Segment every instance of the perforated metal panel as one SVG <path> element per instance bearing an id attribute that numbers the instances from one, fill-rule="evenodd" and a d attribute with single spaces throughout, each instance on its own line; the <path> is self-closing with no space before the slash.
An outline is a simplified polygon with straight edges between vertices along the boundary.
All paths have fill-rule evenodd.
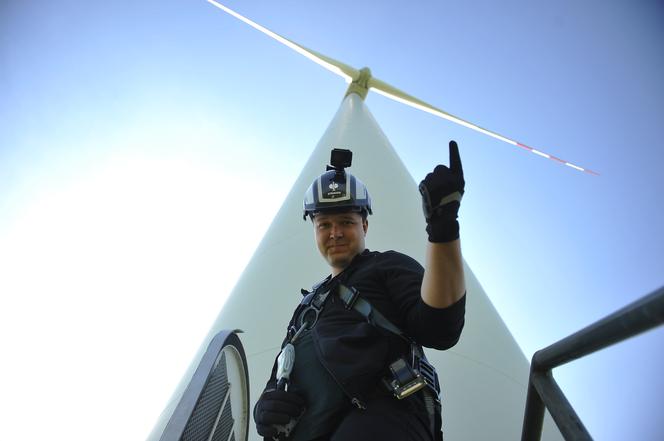
<path id="1" fill-rule="evenodd" d="M 216 429 L 212 437 L 212 441 L 235 441 L 234 433 L 231 433 L 233 429 L 234 421 L 231 410 L 230 401 L 229 401 L 222 411 L 221 416 Z M 230 439 L 228 436 L 230 433 Z"/>
<path id="2" fill-rule="evenodd" d="M 229 441 L 234 422 L 232 415 L 231 403 L 228 399 L 230 385 L 228 381 L 225 353 L 222 353 L 216 367 L 212 373 L 186 426 L 181 441 L 206 441 L 210 440 Z M 214 430 L 213 438 L 209 437 Z"/>

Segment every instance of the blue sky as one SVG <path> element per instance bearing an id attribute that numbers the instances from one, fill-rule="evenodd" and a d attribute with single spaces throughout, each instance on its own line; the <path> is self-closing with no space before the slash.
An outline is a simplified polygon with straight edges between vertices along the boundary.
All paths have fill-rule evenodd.
<path id="1" fill-rule="evenodd" d="M 54 432 L 67 430 L 77 440 L 103 422 L 97 409 L 121 423 L 103 436 L 142 439 L 147 434 L 218 311 L 341 101 L 346 86 L 339 78 L 202 1 L 33 2 L 9 0 L 0 4 L 0 338 L 7 351 L 1 405 L 14 439 L 23 439 L 29 400 L 41 387 L 45 406 L 55 409 L 46 421 Z M 414 178 L 419 181 L 437 162 L 447 160 L 447 140 L 459 141 L 468 186 L 461 212 L 463 253 L 528 358 L 535 352 L 664 285 L 664 222 L 662 130 L 664 119 L 664 6 L 661 1 L 459 2 L 278 2 L 229 0 L 226 4 L 285 37 L 356 67 L 369 66 L 375 76 L 448 112 L 600 173 L 599 177 L 583 174 L 373 94 L 366 102 Z M 656 416 L 663 405 L 664 332 L 661 328 L 553 371 L 596 440 L 656 439 L 664 428 Z M 61 407 L 67 396 L 87 421 L 72 430 Z"/>

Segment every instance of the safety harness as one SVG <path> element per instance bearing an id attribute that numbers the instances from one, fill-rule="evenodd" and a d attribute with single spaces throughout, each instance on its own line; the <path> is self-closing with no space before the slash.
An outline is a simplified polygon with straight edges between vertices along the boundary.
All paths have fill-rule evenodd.
<path id="1" fill-rule="evenodd" d="M 340 282 L 328 290 L 319 290 L 323 285 L 330 280 L 329 277 L 312 287 L 312 292 L 302 290 L 303 298 L 295 314 L 295 319 L 288 331 L 288 341 L 292 341 L 304 331 L 311 329 L 315 326 L 330 294 L 335 291 L 347 310 L 353 310 L 362 315 L 369 324 L 383 329 L 398 336 L 409 344 L 410 350 L 410 359 L 401 357 L 389 365 L 390 375 L 383 378 L 383 385 L 398 399 L 403 399 L 424 388 L 424 402 L 429 415 L 432 432 L 438 440 L 442 439 L 440 429 L 442 425 L 441 418 L 440 384 L 435 368 L 427 360 L 422 347 L 389 320 L 368 301 L 360 296 L 360 292 L 353 287 L 349 287 Z"/>

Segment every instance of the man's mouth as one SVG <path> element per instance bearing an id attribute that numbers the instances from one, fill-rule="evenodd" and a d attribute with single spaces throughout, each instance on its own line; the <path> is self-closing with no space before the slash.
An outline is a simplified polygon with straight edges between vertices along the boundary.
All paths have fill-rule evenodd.
<path id="1" fill-rule="evenodd" d="M 348 245 L 346 244 L 331 244 L 333 245 L 328 245 L 328 250 L 334 251 L 335 250 L 342 247 L 346 247 Z"/>

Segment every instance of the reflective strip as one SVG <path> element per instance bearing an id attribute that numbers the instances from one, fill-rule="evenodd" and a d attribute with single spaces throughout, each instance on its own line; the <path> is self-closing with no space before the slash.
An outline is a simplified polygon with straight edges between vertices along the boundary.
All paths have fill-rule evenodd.
<path id="1" fill-rule="evenodd" d="M 445 205 L 451 202 L 456 201 L 460 202 L 462 198 L 462 194 L 458 191 L 456 191 L 442 198 L 441 199 L 439 203 L 435 208 Z"/>

